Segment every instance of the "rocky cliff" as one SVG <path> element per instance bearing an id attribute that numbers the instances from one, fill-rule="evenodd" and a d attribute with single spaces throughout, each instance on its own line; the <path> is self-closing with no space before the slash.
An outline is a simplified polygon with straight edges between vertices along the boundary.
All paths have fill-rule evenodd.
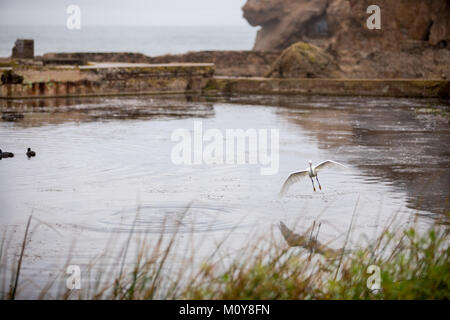
<path id="1" fill-rule="evenodd" d="M 343 71 L 352 77 L 435 77 L 450 78 L 450 0 L 310 0 L 248 0 L 243 8 L 244 16 L 252 26 L 260 26 L 253 50 L 282 50 L 299 41 L 310 43 L 322 48 L 334 55 Z M 366 13 L 367 8 L 375 3 L 381 10 L 381 29 L 368 30 L 366 22 L 370 14 Z"/>
<path id="2" fill-rule="evenodd" d="M 298 41 L 311 41 L 327 45 L 332 44 L 334 48 L 341 48 L 348 45 L 355 46 L 362 48 L 370 44 L 377 48 L 399 49 L 407 41 L 423 41 L 433 45 L 447 46 L 450 39 L 450 0 L 396 0 L 301 0 L 248 0 L 243 8 L 244 16 L 252 26 L 262 26 L 258 33 L 254 50 L 281 50 Z M 381 30 L 369 30 L 366 25 L 366 21 L 370 14 L 366 14 L 366 9 L 374 3 L 381 8 L 382 26 Z"/>

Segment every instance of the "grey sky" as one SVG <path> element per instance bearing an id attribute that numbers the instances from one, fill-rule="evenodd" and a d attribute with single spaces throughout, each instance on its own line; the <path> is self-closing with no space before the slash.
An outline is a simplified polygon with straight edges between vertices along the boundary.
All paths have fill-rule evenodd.
<path id="1" fill-rule="evenodd" d="M 71 4 L 78 5 L 81 10 L 81 19 L 82 25 L 184 25 L 190 26 L 195 25 L 248 25 L 242 14 L 241 8 L 247 0 L 0 0 L 0 25 L 65 25 L 67 17 L 66 8 Z"/>

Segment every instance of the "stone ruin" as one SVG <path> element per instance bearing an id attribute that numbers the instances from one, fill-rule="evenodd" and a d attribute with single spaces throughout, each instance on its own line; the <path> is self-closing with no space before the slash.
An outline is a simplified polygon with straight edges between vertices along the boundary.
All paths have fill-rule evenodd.
<path id="1" fill-rule="evenodd" d="M 34 40 L 30 39 L 17 39 L 14 46 L 12 50 L 12 58 L 25 59 L 34 59 Z"/>

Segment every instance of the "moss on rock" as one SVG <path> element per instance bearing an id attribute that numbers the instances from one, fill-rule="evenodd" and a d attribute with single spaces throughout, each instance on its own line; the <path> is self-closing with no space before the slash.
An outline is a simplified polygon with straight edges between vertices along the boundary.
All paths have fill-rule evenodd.
<path id="1" fill-rule="evenodd" d="M 292 45 L 281 53 L 278 59 L 274 63 L 267 76 L 277 78 L 335 78 L 339 76 L 339 67 L 335 62 L 333 57 L 322 49 L 316 46 L 303 42 L 299 42 Z"/>

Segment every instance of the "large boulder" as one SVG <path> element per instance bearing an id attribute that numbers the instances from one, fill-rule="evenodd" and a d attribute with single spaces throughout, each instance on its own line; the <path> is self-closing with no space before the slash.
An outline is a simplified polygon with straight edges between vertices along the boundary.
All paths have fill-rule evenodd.
<path id="1" fill-rule="evenodd" d="M 303 42 L 299 42 L 292 45 L 284 51 L 274 63 L 270 71 L 267 76 L 278 78 L 333 78 L 339 76 L 339 69 L 332 56 L 319 47 Z"/>

